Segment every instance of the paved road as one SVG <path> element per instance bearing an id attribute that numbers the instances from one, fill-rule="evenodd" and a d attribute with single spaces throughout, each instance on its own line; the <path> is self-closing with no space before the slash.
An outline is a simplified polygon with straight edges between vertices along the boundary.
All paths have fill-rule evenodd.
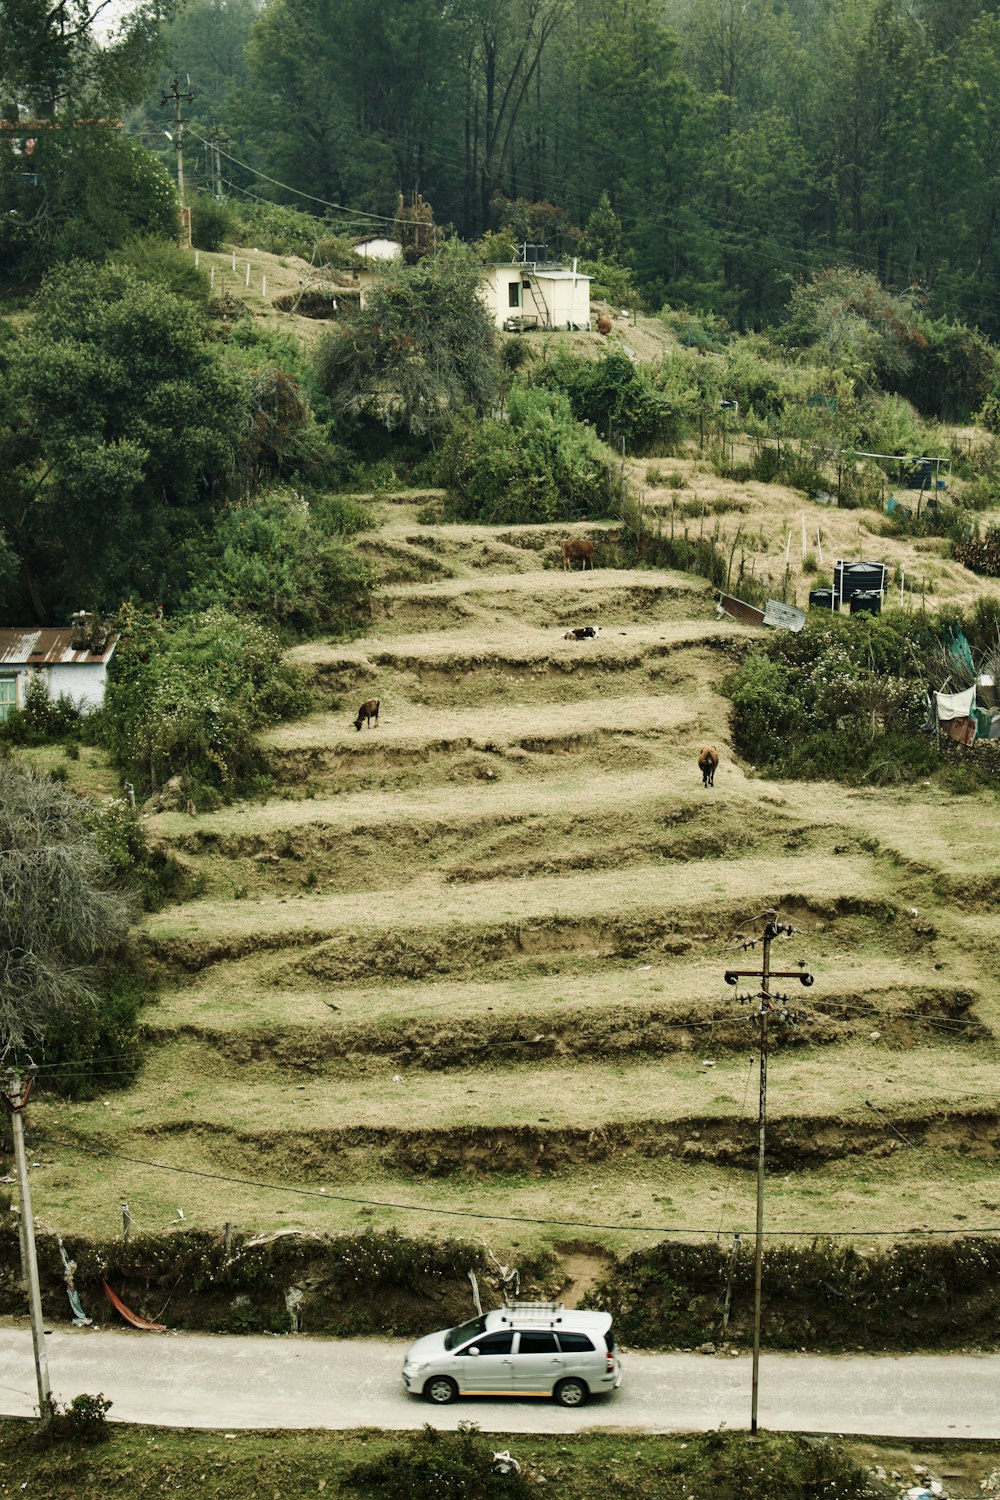
<path id="1" fill-rule="evenodd" d="M 430 1419 L 441 1428 L 472 1419 L 488 1432 L 572 1432 L 592 1427 L 665 1431 L 749 1427 L 751 1358 L 685 1354 L 624 1354 L 624 1382 L 618 1393 L 573 1412 L 545 1402 L 464 1400 L 442 1410 L 404 1395 L 399 1377 L 405 1343 L 260 1336 L 252 1337 L 55 1329 L 46 1338 L 51 1386 L 61 1403 L 80 1393 L 102 1393 L 112 1401 L 111 1420 L 200 1428 L 417 1428 Z M 922 1438 L 1000 1438 L 1000 1355 L 886 1356 L 832 1356 L 765 1354 L 761 1360 L 759 1419 L 761 1428 Z M 25 1417 L 38 1410 L 32 1349 L 28 1327 L 0 1327 L 0 1414 Z"/>

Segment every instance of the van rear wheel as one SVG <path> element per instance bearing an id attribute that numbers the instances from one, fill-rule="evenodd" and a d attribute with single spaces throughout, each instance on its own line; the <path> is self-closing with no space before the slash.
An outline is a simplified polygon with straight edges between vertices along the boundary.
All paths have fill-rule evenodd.
<path id="1" fill-rule="evenodd" d="M 423 1393 L 426 1399 L 434 1404 L 448 1404 L 455 1400 L 458 1394 L 457 1384 L 450 1378 L 445 1376 L 432 1377 L 426 1384 Z"/>
<path id="2" fill-rule="evenodd" d="M 586 1403 L 589 1393 L 588 1387 L 581 1379 L 571 1378 L 561 1381 L 555 1388 L 554 1395 L 557 1402 L 566 1407 L 579 1407 Z"/>

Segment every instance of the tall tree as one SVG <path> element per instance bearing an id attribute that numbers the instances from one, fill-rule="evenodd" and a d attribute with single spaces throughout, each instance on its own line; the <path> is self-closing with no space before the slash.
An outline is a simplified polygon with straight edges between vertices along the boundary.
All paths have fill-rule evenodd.
<path id="1" fill-rule="evenodd" d="M 33 612 L 42 623 L 84 605 L 110 610 L 133 591 L 146 598 L 168 599 L 185 581 L 184 547 L 220 501 L 243 434 L 246 402 L 242 384 L 208 342 L 197 314 L 163 288 L 125 270 L 75 262 L 49 275 L 39 294 L 34 326 L 7 352 L 0 443 L 19 460 L 0 486 L 0 528 L 18 559 Z"/>

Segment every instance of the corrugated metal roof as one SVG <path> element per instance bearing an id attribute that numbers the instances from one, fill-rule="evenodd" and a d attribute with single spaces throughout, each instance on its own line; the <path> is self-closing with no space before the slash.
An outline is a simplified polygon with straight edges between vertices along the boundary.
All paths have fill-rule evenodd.
<path id="1" fill-rule="evenodd" d="M 118 640 L 118 635 L 109 635 L 102 651 L 74 650 L 72 646 L 72 630 L 68 628 L 8 628 L 0 629 L 0 666 L 46 666 L 70 664 L 87 664 L 94 665 L 110 661 Z"/>

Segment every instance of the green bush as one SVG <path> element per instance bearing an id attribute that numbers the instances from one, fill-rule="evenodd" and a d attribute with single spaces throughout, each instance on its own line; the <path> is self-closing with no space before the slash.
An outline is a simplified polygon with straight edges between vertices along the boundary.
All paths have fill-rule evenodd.
<path id="1" fill-rule="evenodd" d="M 611 352 L 598 360 L 589 360 L 562 353 L 538 371 L 534 383 L 544 388 L 561 390 L 568 398 L 573 415 L 578 421 L 589 423 L 618 452 L 623 443 L 630 452 L 647 452 L 655 447 L 662 450 L 673 449 L 688 430 L 688 418 L 683 403 L 674 401 L 666 391 L 659 389 L 648 371 L 638 366 L 623 353 Z"/>
<path id="2" fill-rule="evenodd" d="M 967 537 L 955 543 L 952 553 L 956 560 L 973 571 L 988 577 L 1000 577 L 1000 526 L 995 525 L 986 529 L 980 534 Z"/>
<path id="3" fill-rule="evenodd" d="M 732 341 L 733 334 L 726 320 L 712 313 L 697 314 L 683 309 L 673 310 L 664 306 L 659 315 L 682 347 L 696 350 L 702 353 L 722 353 Z"/>
<path id="4" fill-rule="evenodd" d="M 882 616 L 811 615 L 801 633 L 780 632 L 750 650 L 739 669 L 724 684 L 731 701 L 734 740 L 743 755 L 778 774 L 799 777 L 832 777 L 853 782 L 887 783 L 927 775 L 936 765 L 933 739 L 918 734 L 925 715 L 925 686 L 936 671 L 935 632 L 930 626 L 894 610 Z"/>
<path id="5" fill-rule="evenodd" d="M 336 533 L 338 524 L 349 527 L 363 508 L 331 500 L 313 503 L 291 491 L 278 491 L 225 511 L 214 529 L 209 550 L 194 573 L 187 601 L 195 610 L 218 606 L 238 614 L 245 613 L 277 629 L 307 632 L 319 629 L 344 631 L 366 610 L 372 586 L 371 570 L 347 549 Z"/>
<path id="6" fill-rule="evenodd" d="M 111 264 L 132 271 L 140 280 L 156 282 L 174 295 L 203 310 L 207 309 L 210 295 L 209 279 L 205 272 L 195 266 L 191 253 L 172 242 L 156 237 L 136 237 L 130 239 L 111 257 Z"/>
<path id="7" fill-rule="evenodd" d="M 440 481 L 448 488 L 448 513 L 456 518 L 503 523 L 529 523 L 609 515 L 614 492 L 611 455 L 591 429 L 574 420 L 567 396 L 558 392 L 515 385 L 510 394 L 508 422 L 462 420 L 443 443 L 440 464 Z"/>
<path id="8" fill-rule="evenodd" d="M 222 249 L 224 243 L 232 239 L 234 228 L 234 216 L 226 204 L 205 193 L 198 193 L 191 202 L 191 227 L 192 243 L 195 248 L 215 253 Z"/>
<path id="9" fill-rule="evenodd" d="M 44 1445 L 53 1442 L 93 1444 L 107 1441 L 112 1433 L 106 1416 L 113 1403 L 102 1395 L 79 1394 L 68 1403 L 62 1406 L 53 1401 L 52 1421 L 40 1430 L 39 1437 Z"/>
<path id="10" fill-rule="evenodd" d="M 189 883 L 187 872 L 174 855 L 161 845 L 150 846 L 145 823 L 123 798 L 94 806 L 88 814 L 88 821 L 95 840 L 117 880 L 135 894 L 144 910 L 157 910 L 166 900 L 179 898 Z"/>
<path id="11" fill-rule="evenodd" d="M 514 1472 L 504 1475 L 495 1470 L 492 1445 L 482 1438 L 477 1427 L 468 1423 L 461 1423 L 455 1432 L 441 1431 L 426 1424 L 421 1433 L 410 1435 L 381 1455 L 353 1466 L 344 1475 L 348 1492 L 383 1500 L 491 1500 L 495 1498 L 526 1496 L 535 1491 L 523 1475 Z"/>
<path id="12" fill-rule="evenodd" d="M 256 739 L 258 729 L 306 710 L 309 700 L 302 675 L 282 662 L 279 641 L 263 626 L 218 607 L 173 623 L 156 614 L 144 614 L 131 604 L 123 607 L 119 622 L 121 637 L 110 671 L 101 725 L 102 737 L 114 761 L 138 788 L 152 789 L 178 774 L 190 797 L 206 792 L 228 796 L 257 782 L 266 770 Z"/>
<path id="13" fill-rule="evenodd" d="M 136 235 L 178 240 L 177 198 L 168 171 L 141 144 L 118 129 L 39 131 L 33 156 L 34 174 L 24 173 L 21 158 L 9 151 L 0 154 L 0 260 L 5 272 L 36 280 L 45 269 L 70 258 L 98 262 Z"/>
<path id="14" fill-rule="evenodd" d="M 40 1080 L 46 1092 L 70 1099 L 91 1099 L 114 1089 L 127 1089 L 137 1076 L 143 1060 L 143 1048 L 139 1017 L 149 983 L 141 971 L 123 960 L 93 1003 L 79 1007 L 50 1025 L 43 1040 L 34 1047 L 33 1056 L 40 1069 Z"/>
<path id="15" fill-rule="evenodd" d="M 60 694 L 55 700 L 51 699 L 45 678 L 35 671 L 28 677 L 22 708 L 10 710 L 6 720 L 0 723 L 0 739 L 12 744 L 27 745 L 39 745 L 78 736 L 81 722 L 81 713 L 67 694 Z"/>
<path id="16" fill-rule="evenodd" d="M 329 235 L 329 226 L 311 214 L 278 204 L 252 202 L 243 200 L 228 205 L 233 221 L 233 236 L 241 244 L 255 247 L 276 255 L 293 255 L 312 260 L 317 241 Z"/>

